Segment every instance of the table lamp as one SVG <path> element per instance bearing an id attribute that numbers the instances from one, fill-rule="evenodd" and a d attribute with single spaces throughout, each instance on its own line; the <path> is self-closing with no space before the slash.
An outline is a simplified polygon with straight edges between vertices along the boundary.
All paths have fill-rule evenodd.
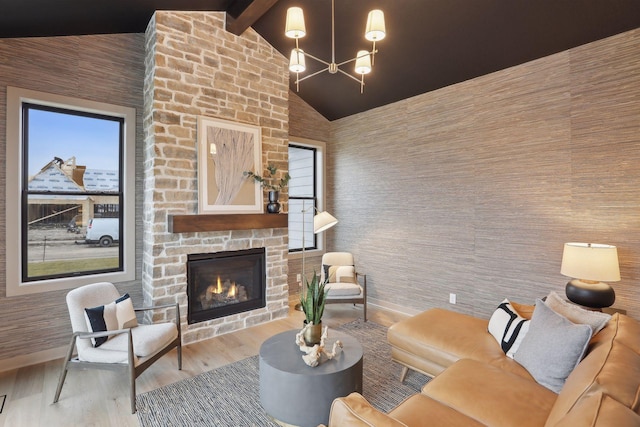
<path id="1" fill-rule="evenodd" d="M 615 291 L 605 282 L 620 281 L 620 273 L 616 246 L 592 243 L 565 243 L 561 267 L 561 274 L 573 278 L 566 284 L 566 295 L 570 301 L 583 306 L 597 309 L 611 306 L 615 300 Z"/>

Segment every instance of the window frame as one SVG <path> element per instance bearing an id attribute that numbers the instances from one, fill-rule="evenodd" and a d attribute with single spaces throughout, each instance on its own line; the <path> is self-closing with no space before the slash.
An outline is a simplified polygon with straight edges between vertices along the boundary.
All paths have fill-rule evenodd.
<path id="1" fill-rule="evenodd" d="M 325 160 L 326 142 L 317 141 L 303 138 L 294 137 L 290 137 L 288 146 L 313 149 L 315 150 L 315 190 L 314 188 L 316 207 L 317 211 L 314 214 L 325 210 L 326 166 Z M 314 234 L 314 247 L 311 248 L 307 247 L 303 252 L 302 248 L 298 249 L 289 250 L 289 258 L 297 259 L 302 257 L 304 252 L 305 256 L 323 253 L 325 249 L 325 233 Z"/>
<path id="2" fill-rule="evenodd" d="M 17 242 L 19 247 L 14 250 L 6 251 L 6 293 L 7 297 L 74 288 L 99 281 L 121 282 L 135 280 L 135 142 L 136 112 L 134 108 L 120 106 L 19 88 L 7 87 L 6 148 L 6 242 Z M 22 271 L 23 262 L 22 233 L 27 231 L 22 203 L 23 187 L 24 164 L 23 139 L 23 103 L 86 113 L 102 115 L 123 119 L 123 143 L 120 173 L 122 197 L 122 216 L 121 225 L 123 233 L 120 240 L 122 270 L 83 275 L 24 281 Z"/>

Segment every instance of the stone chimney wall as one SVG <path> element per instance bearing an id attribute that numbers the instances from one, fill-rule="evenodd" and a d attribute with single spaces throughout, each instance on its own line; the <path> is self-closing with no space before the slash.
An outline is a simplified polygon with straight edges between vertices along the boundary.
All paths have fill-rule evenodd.
<path id="1" fill-rule="evenodd" d="M 145 134 L 144 145 L 144 194 L 143 211 L 139 217 L 143 224 L 142 287 L 146 304 L 180 304 L 184 344 L 190 343 L 286 316 L 288 311 L 288 235 L 287 228 L 187 233 L 169 233 L 168 228 L 168 214 L 197 214 L 197 117 L 202 116 L 261 126 L 263 166 L 275 162 L 284 173 L 288 167 L 288 76 L 286 59 L 250 28 L 239 37 L 225 31 L 225 12 L 188 12 L 158 11 L 150 21 L 145 35 L 146 45 L 143 125 Z M 186 266 L 187 254 L 265 247 L 267 252 L 267 302 L 265 308 L 187 326 Z M 154 315 L 154 321 L 173 317 L 173 309 Z"/>

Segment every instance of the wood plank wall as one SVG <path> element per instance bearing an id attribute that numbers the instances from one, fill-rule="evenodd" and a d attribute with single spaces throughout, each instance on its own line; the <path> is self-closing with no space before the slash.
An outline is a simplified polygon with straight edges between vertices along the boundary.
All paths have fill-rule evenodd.
<path id="1" fill-rule="evenodd" d="M 144 76 L 144 34 L 139 34 L 108 35 L 12 39 L 0 39 L 0 158 L 0 164 L 6 164 L 6 87 L 11 86 L 136 108 L 137 123 L 136 174 L 137 211 L 141 210 L 142 190 L 142 92 Z M 71 335 L 71 327 L 65 301 L 66 290 L 6 298 L 5 253 L 9 250 L 16 250 L 15 242 L 5 242 L 5 228 L 13 225 L 5 223 L 5 201 L 0 207 L 0 371 L 7 359 L 31 357 L 46 359 L 52 355 L 46 351 L 66 346 Z M 129 292 L 135 301 L 142 301 L 141 285 L 138 281 L 118 285 L 120 292 Z M 7 177 L 4 172 L 0 172 L 0 200 L 6 200 L 5 181 L 16 177 Z M 142 239 L 137 239 L 136 252 L 139 257 L 142 252 Z M 136 225 L 136 233 L 141 236 L 141 222 Z M 138 258 L 136 276 L 140 279 L 140 263 Z"/>
<path id="2" fill-rule="evenodd" d="M 337 121 L 332 122 L 333 133 L 328 148 L 328 207 L 341 222 L 328 232 L 329 249 L 351 251 L 368 278 L 371 301 L 411 314 L 433 307 L 446 307 L 471 314 L 488 316 L 504 297 L 529 303 L 553 290 L 563 295 L 567 278 L 559 274 L 563 243 L 570 241 L 598 242 L 618 245 L 622 280 L 613 284 L 618 297 L 615 306 L 640 319 L 640 34 L 638 29 L 616 36 Z M 449 293 L 457 293 L 458 305 L 449 305 Z"/>

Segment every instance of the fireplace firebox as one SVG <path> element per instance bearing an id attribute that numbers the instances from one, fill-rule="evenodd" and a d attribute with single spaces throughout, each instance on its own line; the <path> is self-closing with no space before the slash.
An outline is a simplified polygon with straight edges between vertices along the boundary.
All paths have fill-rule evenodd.
<path id="1" fill-rule="evenodd" d="M 266 285 L 265 248 L 243 250 L 201 254 L 189 254 L 187 261 L 188 324 L 192 324 L 265 307 L 266 303 Z"/>

